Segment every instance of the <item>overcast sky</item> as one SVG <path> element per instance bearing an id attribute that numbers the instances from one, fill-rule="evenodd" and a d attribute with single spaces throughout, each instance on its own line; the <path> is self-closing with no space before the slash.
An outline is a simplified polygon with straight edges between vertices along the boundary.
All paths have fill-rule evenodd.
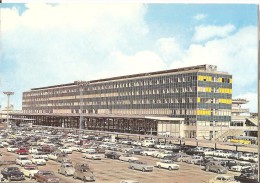
<path id="1" fill-rule="evenodd" d="M 109 4 L 101 3 L 93 4 L 87 3 L 81 4 L 77 3 L 71 4 L 41 4 L 1 4 L 1 30 L 0 91 L 14 91 L 15 93 L 11 100 L 16 109 L 21 109 L 22 103 L 22 92 L 32 88 L 73 82 L 77 80 L 90 80 L 122 75 L 176 68 L 201 64 L 213 64 L 218 66 L 218 70 L 228 72 L 233 75 L 233 98 L 245 98 L 251 101 L 247 106 L 253 112 L 257 112 L 257 5 L 253 4 L 213 4 L 209 5 L 199 4 L 149 4 L 133 3 Z M 0 103 L 2 107 L 6 106 L 6 97 L 0 93 Z"/>

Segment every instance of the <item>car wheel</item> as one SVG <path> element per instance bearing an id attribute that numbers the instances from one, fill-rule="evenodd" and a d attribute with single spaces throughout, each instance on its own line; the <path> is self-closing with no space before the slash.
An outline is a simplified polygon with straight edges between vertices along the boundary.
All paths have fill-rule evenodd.
<path id="1" fill-rule="evenodd" d="M 73 175 L 73 178 L 76 179 L 76 176 Z"/>
<path id="2" fill-rule="evenodd" d="M 171 172 L 172 168 L 171 165 L 170 167 L 169 165 L 168 170 L 170 170 Z"/>
<path id="3" fill-rule="evenodd" d="M 34 179 L 33 178 L 31 174 L 29 176 L 30 180 Z"/>
<path id="4" fill-rule="evenodd" d="M 220 170 L 217 170 L 217 173 L 220 174 Z"/>
<path id="5" fill-rule="evenodd" d="M 209 170 L 209 168 L 204 169 L 208 172 Z"/>
<path id="6" fill-rule="evenodd" d="M 148 156 L 147 152 L 146 154 L 145 152 L 145 156 Z"/>
<path id="7" fill-rule="evenodd" d="M 145 172 L 145 169 L 143 167 L 142 172 Z"/>
<path id="8" fill-rule="evenodd" d="M 65 176 L 68 176 L 68 174 L 69 173 L 65 172 Z"/>
<path id="9" fill-rule="evenodd" d="M 94 160 L 94 157 L 90 158 L 93 160 Z"/>
<path id="10" fill-rule="evenodd" d="M 161 165 L 158 165 L 159 170 L 161 167 Z"/>
<path id="11" fill-rule="evenodd" d="M 9 177 L 8 176 L 8 181 L 11 182 L 11 178 Z"/>

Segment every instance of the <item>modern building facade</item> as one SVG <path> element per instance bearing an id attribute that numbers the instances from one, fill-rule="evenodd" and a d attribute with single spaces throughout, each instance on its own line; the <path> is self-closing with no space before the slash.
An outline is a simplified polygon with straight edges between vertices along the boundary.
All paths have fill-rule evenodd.
<path id="1" fill-rule="evenodd" d="M 217 66 L 209 65 L 200 65 L 196 66 L 155 72 L 137 74 L 96 80 L 85 82 L 75 82 L 66 84 L 37 88 L 32 89 L 23 93 L 23 113 L 54 114 L 78 114 L 82 112 L 83 114 L 110 115 L 125 115 L 164 116 L 180 118 L 184 118 L 184 131 L 185 137 L 210 138 L 210 139 L 220 135 L 225 129 L 229 127 L 231 119 L 232 93 L 232 76 L 226 72 L 221 72 L 217 70 Z"/>

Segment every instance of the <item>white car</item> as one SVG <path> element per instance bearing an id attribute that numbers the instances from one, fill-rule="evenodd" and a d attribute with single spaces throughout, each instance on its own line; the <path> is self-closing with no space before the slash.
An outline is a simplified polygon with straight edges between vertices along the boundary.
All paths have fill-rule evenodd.
<path id="1" fill-rule="evenodd" d="M 30 147 L 29 149 L 29 153 L 32 154 L 38 153 L 39 151 L 38 152 L 38 147 Z"/>
<path id="2" fill-rule="evenodd" d="M 7 147 L 7 152 L 16 152 L 17 149 L 18 151 L 18 147 L 14 146 L 11 146 Z"/>
<path id="3" fill-rule="evenodd" d="M 24 155 L 19 155 L 21 156 L 18 156 L 16 160 L 16 164 L 17 164 L 21 166 L 25 166 L 27 164 L 32 164 L 32 162 L 33 161 L 29 160 L 28 156 Z"/>
<path id="4" fill-rule="evenodd" d="M 139 160 L 139 158 L 137 157 L 135 157 L 131 154 L 122 154 L 119 158 L 119 160 L 124 161 L 130 162 Z"/>
<path id="5" fill-rule="evenodd" d="M 158 149 L 163 149 L 167 146 L 166 145 L 165 143 L 159 143 L 161 144 L 156 144 L 154 147 Z"/>
<path id="6" fill-rule="evenodd" d="M 46 165 L 46 160 L 39 156 L 35 155 L 31 160 L 33 164 L 38 165 Z"/>
<path id="7" fill-rule="evenodd" d="M 97 151 L 93 148 L 85 148 L 81 150 L 82 153 L 86 153 L 89 152 L 87 153 L 91 152 L 95 152 Z"/>
<path id="8" fill-rule="evenodd" d="M 241 163 L 240 165 L 232 166 L 231 166 L 229 170 L 231 171 L 240 172 L 244 169 L 248 169 L 252 167 L 253 166 L 249 163 Z"/>
<path id="9" fill-rule="evenodd" d="M 156 162 L 156 167 L 160 168 L 164 168 L 170 170 L 178 170 L 179 169 L 179 165 L 178 165 L 172 161 L 165 161 L 161 160 L 160 162 Z"/>
<path id="10" fill-rule="evenodd" d="M 254 155 L 254 156 L 249 158 L 249 161 L 253 162 L 258 163 L 258 155 Z"/>
<path id="11" fill-rule="evenodd" d="M 88 152 L 84 153 L 84 156 L 83 157 L 87 159 L 97 160 L 101 160 L 102 156 L 101 154 L 97 154 L 94 152 Z"/>
<path id="12" fill-rule="evenodd" d="M 160 158 L 164 158 L 164 157 L 172 155 L 172 151 L 161 151 L 161 152 L 153 154 L 153 157 Z"/>
<path id="13" fill-rule="evenodd" d="M 54 152 L 48 155 L 49 160 L 50 159 L 56 161 L 58 157 L 58 153 L 59 154 L 61 153 Z"/>
<path id="14" fill-rule="evenodd" d="M 73 150 L 68 147 L 62 147 L 64 148 L 60 148 L 60 151 L 65 153 L 68 154 L 72 154 L 72 152 Z"/>
<path id="15" fill-rule="evenodd" d="M 37 156 L 45 160 L 46 161 L 48 161 L 49 158 L 47 154 L 44 154 L 40 152 L 37 153 L 32 155 L 32 157 Z"/>
<path id="16" fill-rule="evenodd" d="M 214 150 L 209 148 L 205 148 L 204 151 L 203 151 L 205 156 L 213 156 L 215 151 Z"/>
<path id="17" fill-rule="evenodd" d="M 150 149 L 146 150 L 145 150 L 141 152 L 141 155 L 146 156 L 151 156 L 156 153 L 158 153 L 158 150 Z"/>
<path id="18" fill-rule="evenodd" d="M 33 164 L 29 165 L 25 165 L 21 170 L 21 172 L 23 172 L 25 176 L 30 178 L 30 179 L 34 178 L 34 174 L 38 172 L 39 171 L 36 165 L 31 165 Z"/>
<path id="19" fill-rule="evenodd" d="M 238 158 L 241 160 L 248 161 L 250 161 L 250 158 L 254 157 L 254 154 L 250 153 L 246 153 L 242 155 Z"/>

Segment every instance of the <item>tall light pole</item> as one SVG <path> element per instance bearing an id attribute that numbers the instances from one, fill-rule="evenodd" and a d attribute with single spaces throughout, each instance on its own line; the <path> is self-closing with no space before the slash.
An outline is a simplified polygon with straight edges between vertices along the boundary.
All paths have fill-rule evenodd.
<path id="1" fill-rule="evenodd" d="M 7 125 L 9 128 L 9 118 L 10 104 L 10 96 L 14 94 L 14 92 L 9 92 L 11 91 L 7 92 L 3 92 L 6 96 L 7 94 L 7 108 L 6 106 L 7 113 L 6 117 L 7 121 Z"/>
<path id="2" fill-rule="evenodd" d="M 83 116 L 83 93 L 85 86 L 86 86 L 90 83 L 86 81 L 75 81 L 74 83 L 78 86 L 80 94 L 80 101 L 79 106 L 80 104 L 80 112 L 79 110 L 80 116 L 80 120 L 79 129 L 82 130 Z"/>

